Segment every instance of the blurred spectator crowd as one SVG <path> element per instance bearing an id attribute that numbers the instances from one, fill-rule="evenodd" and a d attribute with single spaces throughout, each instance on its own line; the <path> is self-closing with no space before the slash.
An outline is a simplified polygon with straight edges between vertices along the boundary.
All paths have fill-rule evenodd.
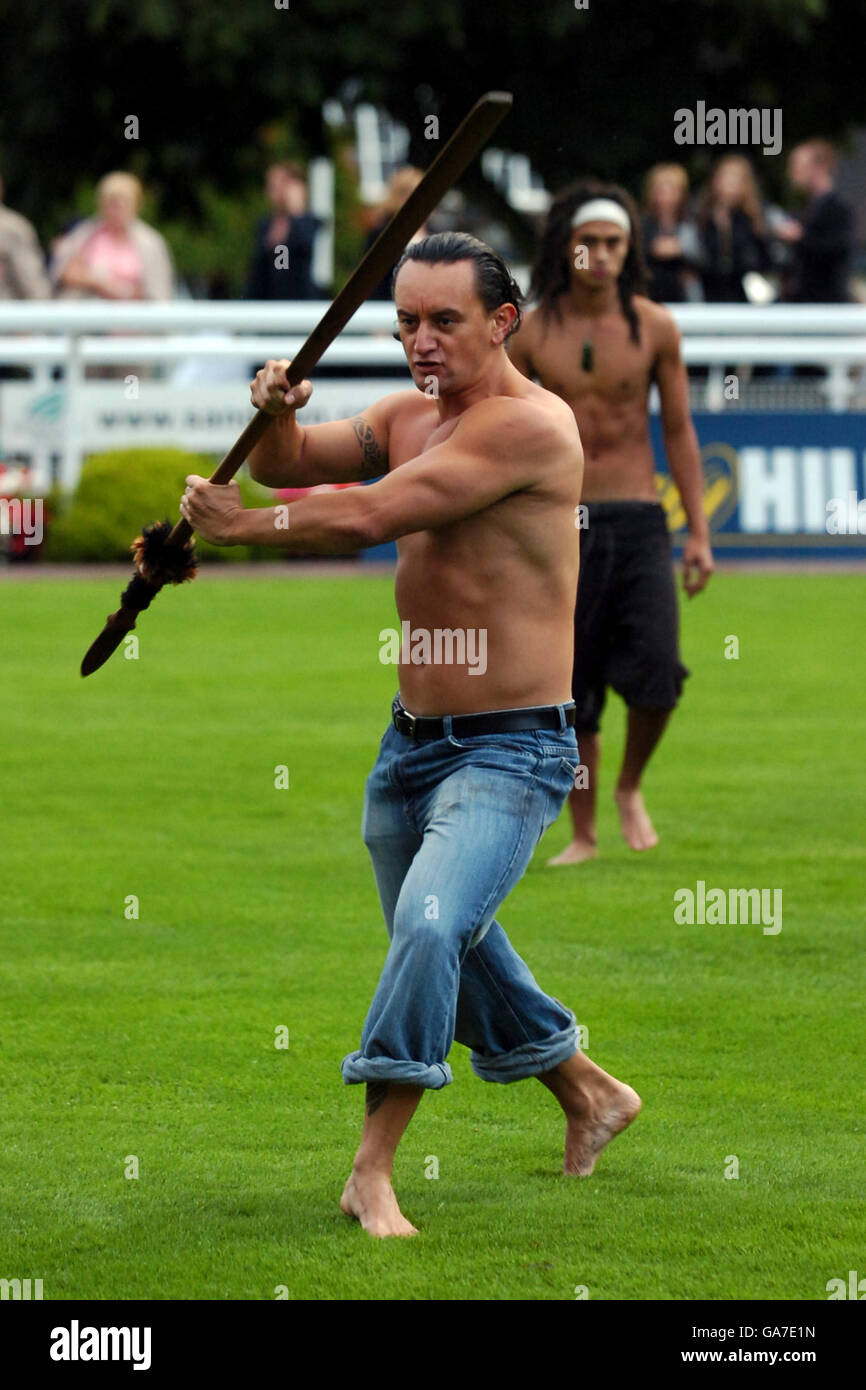
<path id="1" fill-rule="evenodd" d="M 718 161 L 704 187 L 693 194 L 686 169 L 678 163 L 657 163 L 645 177 L 642 195 L 642 232 L 651 298 L 666 302 L 768 302 L 775 298 L 791 302 L 838 303 L 850 300 L 849 280 L 855 236 L 854 210 L 835 190 L 837 153 L 830 143 L 816 138 L 794 148 L 787 161 L 787 180 L 800 205 L 795 215 L 765 201 L 750 161 L 740 154 L 727 154 Z M 171 253 L 163 235 L 139 217 L 143 187 L 130 173 L 111 172 L 98 183 L 95 213 L 61 229 L 44 255 L 32 224 L 4 204 L 0 180 L 0 300 L 70 297 L 116 300 L 164 300 L 174 297 L 175 279 Z M 301 300 L 322 297 L 327 291 L 313 282 L 313 251 L 320 219 L 309 212 L 306 177 L 300 165 L 276 162 L 266 169 L 264 189 L 270 212 L 250 228 L 250 255 L 244 297 L 259 300 Z M 418 181 L 419 171 L 406 167 L 396 171 L 380 204 L 366 213 L 368 246 Z M 389 298 L 390 284 L 384 279 L 374 297 Z M 223 298 L 227 292 L 214 285 L 210 293 Z"/>
<path id="2" fill-rule="evenodd" d="M 752 165 L 743 155 L 729 154 L 720 159 L 696 200 L 691 198 L 687 172 L 681 164 L 663 163 L 652 167 L 643 182 L 642 229 L 651 298 L 665 302 L 703 301 L 713 303 L 766 302 L 776 296 L 768 275 L 774 275 L 782 301 L 837 304 L 851 299 L 848 285 L 855 238 L 854 209 L 835 192 L 836 152 L 828 142 L 816 139 L 795 147 L 788 161 L 787 180 L 803 202 L 797 217 L 764 202 Z"/>
<path id="3" fill-rule="evenodd" d="M 0 179 L 0 299 L 95 298 L 110 300 L 168 300 L 175 296 L 175 274 L 171 252 L 164 237 L 139 216 L 144 189 L 136 176 L 117 170 L 106 175 L 97 185 L 95 213 L 63 227 L 44 255 L 32 223 L 3 203 L 3 185 Z M 271 211 L 251 227 L 250 256 L 244 295 L 251 299 L 307 299 L 319 296 L 311 271 L 314 240 L 320 221 L 307 211 L 307 181 L 299 165 L 276 162 L 266 170 L 264 192 Z M 225 293 L 215 284 L 211 291 L 216 298 Z"/>

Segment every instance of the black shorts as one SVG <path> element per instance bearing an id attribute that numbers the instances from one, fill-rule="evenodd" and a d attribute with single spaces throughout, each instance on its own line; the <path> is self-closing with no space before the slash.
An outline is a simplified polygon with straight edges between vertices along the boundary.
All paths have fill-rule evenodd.
<path id="1" fill-rule="evenodd" d="M 580 532 L 581 555 L 575 619 L 575 643 L 572 691 L 577 710 L 576 731 L 597 732 L 608 686 L 612 687 L 631 708 L 674 708 L 689 672 L 678 657 L 678 609 L 670 543 L 664 511 L 660 504 L 640 501 L 588 503 L 586 528 Z"/>

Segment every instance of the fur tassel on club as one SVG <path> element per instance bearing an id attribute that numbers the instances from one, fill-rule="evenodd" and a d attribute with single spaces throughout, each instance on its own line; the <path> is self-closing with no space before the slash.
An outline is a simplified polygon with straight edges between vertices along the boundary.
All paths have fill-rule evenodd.
<path id="1" fill-rule="evenodd" d="M 175 585 L 194 579 L 198 566 L 198 559 L 193 540 L 187 540 L 181 547 L 165 545 L 174 524 L 169 519 L 144 526 L 141 535 L 136 538 L 131 547 L 137 570 L 141 577 L 156 589 L 168 583 Z"/>

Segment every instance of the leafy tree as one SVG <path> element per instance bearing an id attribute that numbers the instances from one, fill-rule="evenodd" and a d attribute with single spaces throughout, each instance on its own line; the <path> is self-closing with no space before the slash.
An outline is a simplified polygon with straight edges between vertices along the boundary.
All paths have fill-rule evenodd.
<path id="1" fill-rule="evenodd" d="M 570 0 L 432 0 L 287 0 L 209 0 L 57 0 L 36 6 L 0 0 L 0 91 L 0 161 L 10 203 L 31 217 L 46 240 L 57 231 L 82 185 L 119 166 L 140 174 L 163 218 L 188 223 L 206 238 L 221 197 L 248 200 L 272 151 L 274 126 L 288 132 L 294 149 L 309 156 L 330 148 L 320 111 L 326 98 L 379 101 L 411 129 L 413 160 L 428 163 L 433 149 L 424 138 L 425 115 L 437 114 L 444 138 L 482 90 L 492 87 L 515 91 L 515 106 L 498 138 L 508 148 L 525 152 L 552 188 L 588 170 L 635 186 L 649 163 L 685 154 L 673 141 L 674 110 L 704 100 L 709 105 L 782 107 L 785 147 L 811 133 L 841 137 L 862 112 L 862 59 L 866 11 L 843 0 L 593 0 L 583 10 Z M 782 188 L 783 161 L 758 155 L 759 173 L 771 193 Z M 687 151 L 693 175 L 702 176 L 715 149 Z M 128 115 L 139 118 L 138 140 L 124 138 Z"/>

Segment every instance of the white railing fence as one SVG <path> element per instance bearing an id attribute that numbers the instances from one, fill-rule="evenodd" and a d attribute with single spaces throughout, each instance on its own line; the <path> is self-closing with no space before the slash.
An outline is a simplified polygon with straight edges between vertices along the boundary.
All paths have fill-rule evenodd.
<path id="1" fill-rule="evenodd" d="M 85 454 L 106 448 L 171 444 L 219 454 L 230 445 L 250 416 L 249 375 L 253 365 L 271 357 L 292 357 L 327 307 L 326 302 L 171 302 L 159 304 L 59 301 L 0 303 L 0 368 L 26 368 L 27 380 L 0 380 L 0 459 L 29 460 L 35 487 L 46 488 L 54 480 L 73 488 Z M 866 357 L 866 305 L 821 306 L 687 305 L 671 307 L 683 334 L 683 356 L 690 366 L 708 368 L 703 408 L 726 409 L 725 373 L 764 364 L 780 367 L 817 366 L 822 369 L 821 387 L 826 409 L 837 413 L 856 407 L 863 398 Z M 304 418 L 313 421 L 355 413 L 377 396 L 401 387 L 393 368 L 406 368 L 402 347 L 393 339 L 394 309 L 388 302 L 364 304 L 321 360 L 336 375 L 320 379 Z M 92 380 L 97 368 L 113 369 L 114 379 Z"/>

